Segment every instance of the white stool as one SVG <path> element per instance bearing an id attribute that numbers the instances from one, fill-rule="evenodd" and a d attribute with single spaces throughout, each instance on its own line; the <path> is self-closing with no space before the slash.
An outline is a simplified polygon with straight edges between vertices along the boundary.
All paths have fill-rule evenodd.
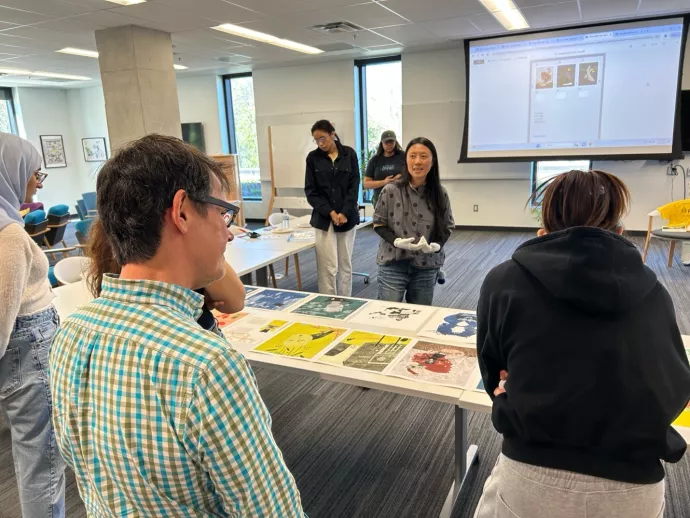
<path id="1" fill-rule="evenodd" d="M 81 281 L 84 274 L 90 266 L 91 262 L 89 258 L 81 256 L 73 256 L 61 260 L 54 266 L 54 274 L 60 285 L 70 284 Z"/>

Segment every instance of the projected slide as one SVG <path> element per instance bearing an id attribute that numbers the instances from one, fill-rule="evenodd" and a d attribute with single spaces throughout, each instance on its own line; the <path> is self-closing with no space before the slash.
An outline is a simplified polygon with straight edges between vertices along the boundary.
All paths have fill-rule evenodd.
<path id="1" fill-rule="evenodd" d="M 682 45 L 683 24 L 681 19 L 656 20 L 469 42 L 469 83 L 465 147 L 467 159 L 514 158 L 561 156 L 598 156 L 633 155 L 648 156 L 670 154 L 672 149 Z"/>

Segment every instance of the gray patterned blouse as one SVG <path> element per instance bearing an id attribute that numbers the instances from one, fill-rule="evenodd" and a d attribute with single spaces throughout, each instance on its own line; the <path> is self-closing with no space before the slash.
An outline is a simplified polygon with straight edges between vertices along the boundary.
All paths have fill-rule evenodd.
<path id="1" fill-rule="evenodd" d="M 408 184 L 402 188 L 397 182 L 392 182 L 383 188 L 376 206 L 373 222 L 375 226 L 386 225 L 400 238 L 407 238 L 414 237 L 416 242 L 423 236 L 429 242 L 433 230 L 435 218 L 434 214 L 425 195 L 425 185 L 415 188 Z M 381 239 L 377 257 L 377 264 L 384 265 L 399 261 L 410 261 L 413 266 L 423 269 L 440 268 L 444 264 L 445 255 L 443 247 L 438 253 L 426 254 L 419 251 L 409 251 L 396 248 L 391 244 Z M 445 204 L 443 212 L 445 216 L 444 227 L 451 231 L 455 226 L 451 209 L 449 196 L 445 188 L 441 187 Z"/>

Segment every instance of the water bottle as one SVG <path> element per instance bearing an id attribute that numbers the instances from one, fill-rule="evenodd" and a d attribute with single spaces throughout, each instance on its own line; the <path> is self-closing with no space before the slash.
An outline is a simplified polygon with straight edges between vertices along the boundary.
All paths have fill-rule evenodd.
<path id="1" fill-rule="evenodd" d="M 284 229 L 288 229 L 290 225 L 290 219 L 289 214 L 286 210 L 283 214 L 282 227 Z"/>

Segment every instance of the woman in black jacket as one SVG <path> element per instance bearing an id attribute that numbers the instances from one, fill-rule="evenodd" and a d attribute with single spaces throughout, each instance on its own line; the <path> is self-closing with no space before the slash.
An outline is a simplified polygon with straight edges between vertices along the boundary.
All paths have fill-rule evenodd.
<path id="1" fill-rule="evenodd" d="M 686 451 L 686 442 L 671 425 L 690 399 L 690 371 L 670 296 L 643 261 L 636 246 L 622 236 L 621 220 L 631 203 L 628 188 L 615 176 L 599 171 L 569 171 L 540 186 L 532 200 L 541 204 L 543 225 L 536 238 L 520 246 L 510 260 L 491 270 L 482 287 L 478 309 L 477 352 L 484 385 L 493 400 L 492 422 L 504 439 L 502 452 L 478 506 L 475 517 L 564 518 L 655 518 L 664 516 L 664 470 L 661 461 L 678 462 Z"/>
<path id="2" fill-rule="evenodd" d="M 357 154 L 352 148 L 342 145 L 332 124 L 325 119 L 316 122 L 312 128 L 312 135 L 318 148 L 308 154 L 306 161 L 305 192 L 308 202 L 313 208 L 311 224 L 315 229 L 318 283 L 320 294 L 350 296 L 352 291 L 352 256 L 355 238 L 356 227 L 359 222 L 359 207 L 358 200 L 360 176 Z"/>

